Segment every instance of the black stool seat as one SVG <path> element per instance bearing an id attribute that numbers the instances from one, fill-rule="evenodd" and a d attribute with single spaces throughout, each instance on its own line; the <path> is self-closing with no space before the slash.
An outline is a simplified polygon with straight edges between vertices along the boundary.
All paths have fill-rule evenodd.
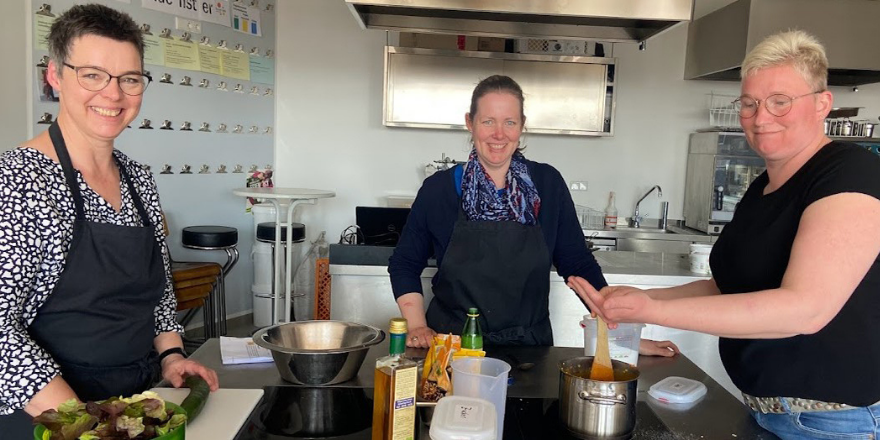
<path id="1" fill-rule="evenodd" d="M 263 242 L 275 242 L 275 222 L 266 222 L 258 224 L 256 234 L 257 240 Z M 292 240 L 294 243 L 304 241 L 305 237 L 305 225 L 301 223 L 292 223 Z M 282 241 L 285 241 L 287 236 L 287 225 L 281 225 L 281 237 Z"/>
<path id="2" fill-rule="evenodd" d="M 238 232 L 236 228 L 221 226 L 191 226 L 183 228 L 181 238 L 183 246 L 188 247 L 213 248 L 229 248 L 237 245 L 238 236 Z"/>

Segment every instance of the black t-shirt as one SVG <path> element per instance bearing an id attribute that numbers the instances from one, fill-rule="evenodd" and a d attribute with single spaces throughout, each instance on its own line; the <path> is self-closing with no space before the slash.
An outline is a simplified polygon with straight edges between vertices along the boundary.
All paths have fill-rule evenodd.
<path id="1" fill-rule="evenodd" d="M 814 334 L 778 339 L 720 339 L 719 346 L 722 361 L 734 384 L 747 394 L 763 397 L 794 397 L 864 406 L 880 401 L 880 273 L 880 255 L 842 309 L 824 328 Z M 857 145 L 833 141 L 822 148 L 776 191 L 763 196 L 768 180 L 766 172 L 755 180 L 742 199 L 731 222 L 726 226 L 713 249 L 710 260 L 713 276 L 722 294 L 736 294 L 780 287 L 803 211 L 814 201 L 839 193 L 862 193 L 880 199 L 880 158 Z"/>

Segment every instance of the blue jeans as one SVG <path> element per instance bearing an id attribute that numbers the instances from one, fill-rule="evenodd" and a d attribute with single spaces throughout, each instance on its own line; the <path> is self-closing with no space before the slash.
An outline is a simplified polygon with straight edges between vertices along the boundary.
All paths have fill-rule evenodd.
<path id="1" fill-rule="evenodd" d="M 784 440 L 807 439 L 858 440 L 880 440 L 880 403 L 867 407 L 862 407 L 840 411 L 796 412 L 791 412 L 787 402 L 783 402 L 786 412 L 782 414 L 765 414 L 758 411 L 750 410 L 759 425 L 775 434 Z"/>

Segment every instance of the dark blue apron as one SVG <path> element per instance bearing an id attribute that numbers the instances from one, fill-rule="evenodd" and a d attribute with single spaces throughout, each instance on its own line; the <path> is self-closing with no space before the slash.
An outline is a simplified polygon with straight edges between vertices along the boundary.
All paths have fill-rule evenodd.
<path id="1" fill-rule="evenodd" d="M 426 315 L 428 326 L 439 333 L 460 333 L 464 325 L 469 307 L 478 307 L 480 323 L 486 345 L 552 345 L 553 341 L 549 315 L 549 280 L 551 260 L 540 225 L 529 226 L 513 221 L 467 221 L 461 208 L 433 290 L 434 297 L 429 306 Z"/>
<path id="2" fill-rule="evenodd" d="M 161 376 L 153 349 L 155 323 L 154 312 L 164 293 L 166 277 L 159 245 L 154 236 L 154 230 L 142 202 L 122 164 L 117 160 L 120 176 L 128 188 L 143 225 L 136 227 L 90 222 L 85 219 L 82 193 L 57 121 L 48 130 L 75 204 L 76 213 L 71 244 L 58 283 L 28 329 L 29 335 L 59 363 L 62 377 L 82 401 L 100 400 L 119 395 L 126 396 L 147 390 Z M 33 427 L 29 416 L 22 410 L 11 415 L 0 417 L 0 429 L 3 438 L 18 439 L 33 438 Z"/>

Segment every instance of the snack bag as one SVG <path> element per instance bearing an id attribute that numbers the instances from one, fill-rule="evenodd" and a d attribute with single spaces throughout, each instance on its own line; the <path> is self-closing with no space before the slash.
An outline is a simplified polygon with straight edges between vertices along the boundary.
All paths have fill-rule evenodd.
<path id="1" fill-rule="evenodd" d="M 450 335 L 435 335 L 425 361 L 419 391 L 419 397 L 426 401 L 436 401 L 448 394 L 451 394 L 452 383 L 450 376 L 449 368 L 453 353 L 460 350 L 460 336 Z"/>

